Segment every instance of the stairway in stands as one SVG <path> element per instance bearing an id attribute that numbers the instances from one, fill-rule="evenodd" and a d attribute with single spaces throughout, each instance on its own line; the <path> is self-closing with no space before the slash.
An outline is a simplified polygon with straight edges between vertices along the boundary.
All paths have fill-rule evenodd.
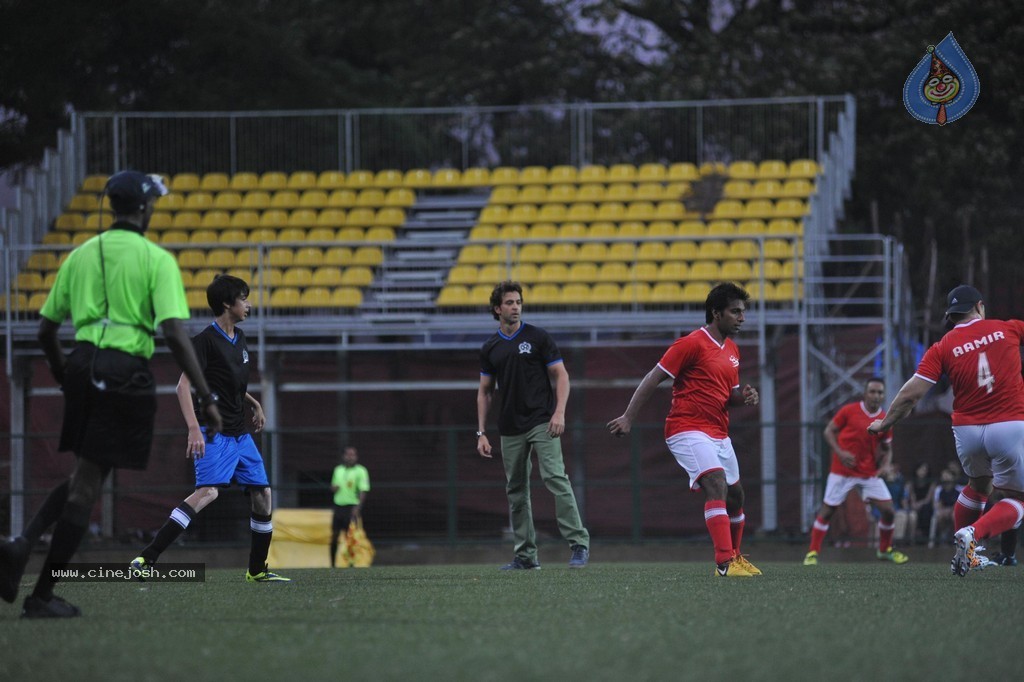
<path id="1" fill-rule="evenodd" d="M 471 229 L 476 223 L 481 210 L 488 200 L 489 192 L 469 192 L 457 194 L 421 194 L 414 205 L 407 212 L 407 219 L 396 239 L 385 252 L 385 260 L 374 282 L 364 292 L 364 300 L 361 308 L 365 316 L 384 316 L 393 319 L 396 313 L 414 316 L 434 310 L 435 300 Z"/>

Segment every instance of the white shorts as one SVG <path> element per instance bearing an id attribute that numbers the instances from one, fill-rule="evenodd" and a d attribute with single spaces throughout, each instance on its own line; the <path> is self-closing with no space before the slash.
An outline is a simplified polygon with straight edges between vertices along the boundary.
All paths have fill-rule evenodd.
<path id="1" fill-rule="evenodd" d="M 1024 492 L 1024 421 L 1009 421 L 983 425 L 954 426 L 953 429 L 957 453 L 965 471 L 969 477 L 993 477 L 993 485 L 998 488 Z"/>
<path id="2" fill-rule="evenodd" d="M 844 503 L 849 493 L 855 488 L 859 489 L 860 496 L 864 500 L 886 501 L 892 499 L 891 493 L 883 480 L 879 477 L 865 478 L 846 476 L 830 472 L 827 478 L 823 503 L 832 507 L 839 507 Z"/>
<path id="3" fill-rule="evenodd" d="M 676 434 L 666 440 L 669 449 L 679 464 L 687 473 L 691 490 L 699 489 L 698 481 L 704 474 L 717 470 L 724 471 L 727 485 L 733 485 L 739 481 L 739 466 L 730 438 L 715 439 L 700 431 L 689 431 Z"/>

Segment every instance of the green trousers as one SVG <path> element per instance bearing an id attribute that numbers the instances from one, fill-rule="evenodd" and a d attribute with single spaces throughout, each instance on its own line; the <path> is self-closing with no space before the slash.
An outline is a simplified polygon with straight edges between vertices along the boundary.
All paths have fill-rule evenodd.
<path id="1" fill-rule="evenodd" d="M 501 436 L 502 457 L 507 481 L 506 487 L 515 542 L 515 556 L 535 562 L 537 555 L 536 534 L 532 514 L 530 490 L 531 458 L 531 449 L 536 451 L 538 464 L 543 482 L 554 497 L 557 523 L 561 535 L 571 546 L 578 545 L 589 548 L 589 533 L 583 526 L 572 487 L 565 471 L 560 439 L 551 437 L 547 432 L 548 425 L 544 423 L 526 433 L 514 436 Z"/>

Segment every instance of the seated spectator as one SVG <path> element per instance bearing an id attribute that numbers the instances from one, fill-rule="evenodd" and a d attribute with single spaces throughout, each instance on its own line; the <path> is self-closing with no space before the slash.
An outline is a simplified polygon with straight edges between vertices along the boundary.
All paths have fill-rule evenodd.
<path id="1" fill-rule="evenodd" d="M 934 510 L 929 537 L 929 547 L 934 547 L 936 542 L 946 545 L 952 543 L 952 536 L 956 529 L 954 527 L 953 511 L 960 492 L 956 484 L 955 475 L 948 468 L 940 473 L 940 482 L 934 493 L 933 504 Z"/>
<path id="2" fill-rule="evenodd" d="M 915 475 L 908 484 L 909 498 L 909 508 L 916 516 L 917 521 L 916 526 L 912 527 L 913 541 L 919 536 L 926 542 L 929 536 L 934 507 L 933 502 L 936 485 L 930 473 L 930 466 L 926 463 L 919 463 L 915 470 Z"/>

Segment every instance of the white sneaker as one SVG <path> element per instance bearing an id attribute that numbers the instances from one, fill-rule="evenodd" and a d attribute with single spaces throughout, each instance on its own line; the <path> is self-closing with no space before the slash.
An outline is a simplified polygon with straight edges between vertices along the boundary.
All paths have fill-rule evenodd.
<path id="1" fill-rule="evenodd" d="M 951 572 L 964 578 L 971 569 L 980 567 L 980 561 L 976 553 L 976 543 L 973 526 L 966 526 L 955 533 L 954 538 L 956 552 L 951 563 Z"/>

